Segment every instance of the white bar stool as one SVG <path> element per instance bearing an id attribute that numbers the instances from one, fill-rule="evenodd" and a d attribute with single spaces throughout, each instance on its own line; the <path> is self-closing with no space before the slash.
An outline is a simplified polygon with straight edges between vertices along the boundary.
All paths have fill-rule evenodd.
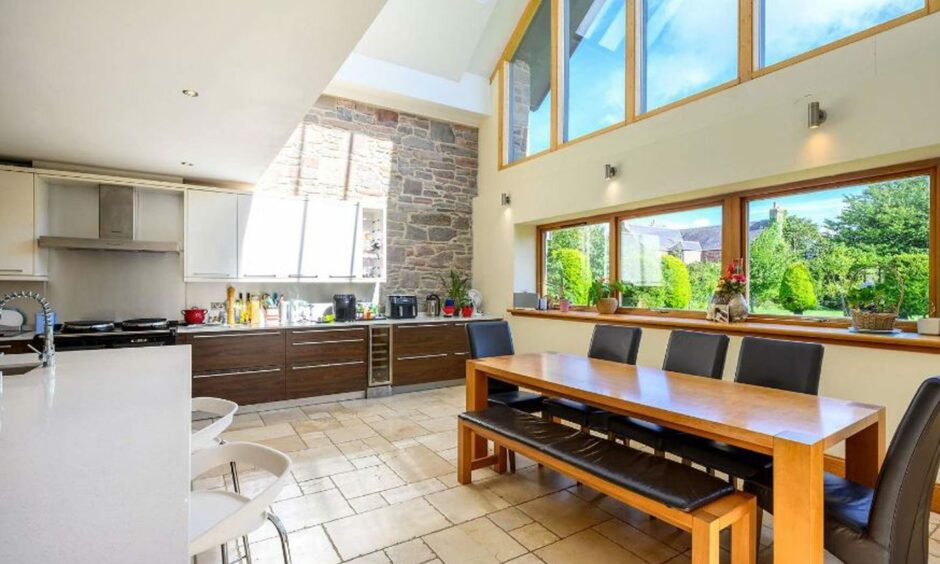
<path id="1" fill-rule="evenodd" d="M 191 493 L 189 527 L 189 553 L 195 563 L 195 556 L 216 547 L 221 547 L 223 564 L 228 564 L 227 543 L 247 535 L 262 526 L 266 519 L 274 525 L 279 535 L 285 564 L 291 564 L 287 531 L 278 517 L 268 510 L 283 488 L 290 472 L 291 461 L 285 454 L 265 446 L 247 442 L 232 442 L 199 451 L 193 454 L 191 463 L 193 479 L 218 466 L 235 462 L 263 470 L 277 478 L 263 490 L 251 498 L 229 491 L 195 491 Z M 251 555 L 246 550 L 246 558 L 251 564 Z"/>

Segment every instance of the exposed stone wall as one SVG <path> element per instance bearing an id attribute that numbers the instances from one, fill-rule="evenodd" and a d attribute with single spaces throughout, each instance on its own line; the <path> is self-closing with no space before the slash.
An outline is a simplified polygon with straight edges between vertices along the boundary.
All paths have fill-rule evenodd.
<path id="1" fill-rule="evenodd" d="M 310 110 L 258 184 L 258 190 L 358 201 L 383 201 L 387 207 L 387 281 L 382 294 L 415 293 L 422 299 L 426 294 L 442 292 L 440 277 L 452 268 L 469 277 L 471 271 L 472 249 L 471 225 L 472 199 L 477 194 L 478 134 L 476 129 L 336 98 L 322 97 Z"/>

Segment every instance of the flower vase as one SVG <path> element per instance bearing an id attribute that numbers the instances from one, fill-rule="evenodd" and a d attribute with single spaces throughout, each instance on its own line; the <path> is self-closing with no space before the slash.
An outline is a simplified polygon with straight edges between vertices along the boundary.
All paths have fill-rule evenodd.
<path id="1" fill-rule="evenodd" d="M 570 311 L 570 308 L 571 304 L 569 300 L 564 298 L 563 298 L 559 300 L 559 311 L 563 313 Z"/>
<path id="2" fill-rule="evenodd" d="M 749 314 L 749 306 L 747 301 L 743 294 L 738 293 L 728 296 L 715 293 L 712 297 L 706 313 L 706 319 L 715 321 L 719 319 L 718 311 L 726 308 L 718 308 L 715 306 L 726 306 L 728 321 L 733 322 L 746 320 Z"/>

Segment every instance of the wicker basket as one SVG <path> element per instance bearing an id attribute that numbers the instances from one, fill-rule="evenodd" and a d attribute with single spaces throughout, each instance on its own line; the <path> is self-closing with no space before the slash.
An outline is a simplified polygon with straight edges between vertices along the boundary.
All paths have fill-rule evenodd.
<path id="1" fill-rule="evenodd" d="M 869 331 L 889 331 L 894 329 L 896 320 L 898 316 L 897 312 L 879 313 L 868 312 L 856 309 L 851 311 L 852 321 L 854 328 L 858 330 Z"/>

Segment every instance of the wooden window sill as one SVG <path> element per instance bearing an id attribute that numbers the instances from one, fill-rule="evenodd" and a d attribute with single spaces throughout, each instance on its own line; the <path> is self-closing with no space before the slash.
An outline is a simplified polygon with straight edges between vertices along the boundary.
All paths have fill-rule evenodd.
<path id="1" fill-rule="evenodd" d="M 689 318 L 666 316 L 655 316 L 617 313 L 613 314 L 602 314 L 592 311 L 539 311 L 530 309 L 510 308 L 507 313 L 517 316 L 589 323 L 607 323 L 666 329 L 685 329 L 729 334 L 768 337 L 783 337 L 826 344 L 897 350 L 923 353 L 940 354 L 940 336 L 920 335 L 911 331 L 885 335 L 854 333 L 845 328 L 785 324 L 751 321 L 732 323 L 718 323 L 699 318 Z"/>

